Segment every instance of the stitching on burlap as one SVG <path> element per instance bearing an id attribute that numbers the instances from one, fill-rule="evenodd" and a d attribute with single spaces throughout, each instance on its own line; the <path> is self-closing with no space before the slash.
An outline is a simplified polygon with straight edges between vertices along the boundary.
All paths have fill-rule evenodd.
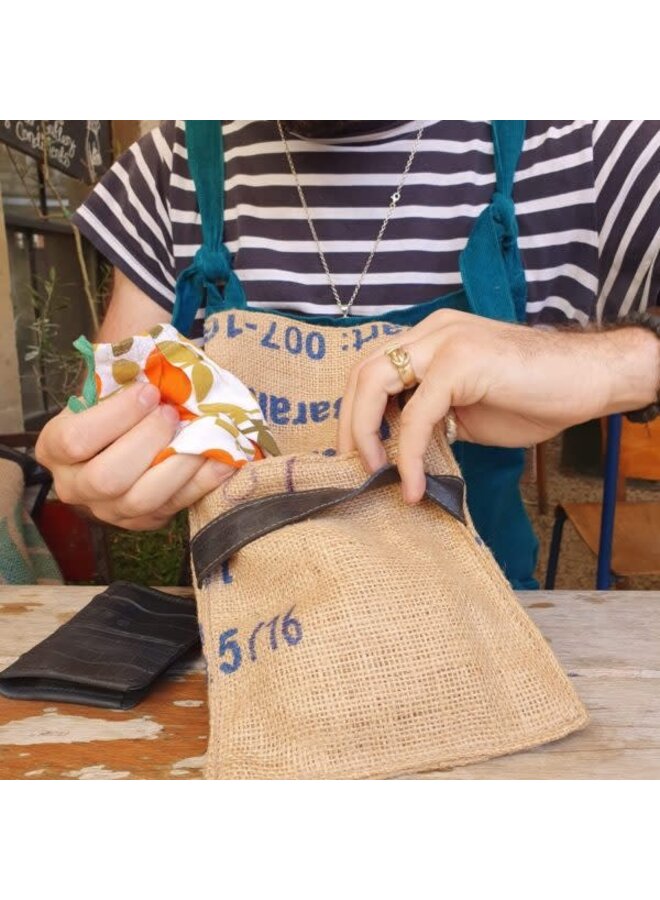
<path id="1" fill-rule="evenodd" d="M 346 495 L 326 502 L 311 509 L 284 519 L 274 526 L 269 525 L 253 534 L 249 541 L 242 544 L 240 540 L 234 543 L 225 551 L 224 556 L 225 559 L 233 553 L 236 548 L 240 548 L 248 543 L 252 543 L 260 537 L 267 533 L 277 530 L 287 525 L 311 516 L 327 508 L 337 504 L 345 500 L 349 500 L 359 496 L 359 492 L 354 489 Z M 216 567 L 218 556 L 214 561 L 206 566 L 200 574 L 200 579 L 204 580 L 210 568 Z M 297 492 L 297 495 L 315 493 L 314 489 L 305 491 Z M 284 494 L 277 494 L 261 499 L 273 499 L 274 497 L 289 496 Z M 394 485 L 384 485 L 380 488 L 376 488 L 376 490 L 381 490 L 386 487 L 391 487 Z"/>
<path id="2" fill-rule="evenodd" d="M 253 534 L 245 541 L 241 538 L 226 548 L 221 556 L 217 556 L 200 571 L 200 580 L 205 580 L 210 570 L 216 567 L 220 558 L 227 560 L 235 550 L 253 542 L 263 535 L 309 517 L 340 503 L 357 498 L 362 492 L 367 490 L 371 481 L 376 480 L 376 472 L 374 475 L 361 484 L 352 489 L 344 489 L 343 496 L 335 497 L 310 509 L 291 515 L 274 524 L 270 523 L 266 526 Z M 236 507 L 226 515 L 231 515 L 241 510 L 256 506 L 268 500 L 274 501 L 279 498 L 290 496 L 284 492 L 262 498 Z M 466 522 L 459 519 L 450 512 L 432 494 L 428 497 L 447 514 L 466 527 Z M 320 490 L 338 490 L 330 487 L 296 492 L 296 496 L 302 496 L 314 493 Z M 459 482 L 463 481 L 459 476 L 447 475 L 439 477 L 449 478 Z M 396 486 L 391 484 L 385 484 L 375 490 Z M 203 531 L 211 527 L 216 520 L 204 527 Z M 202 530 L 195 536 L 194 542 L 201 536 Z"/>
<path id="3" fill-rule="evenodd" d="M 289 492 L 280 492 L 277 494 L 269 494 L 257 499 L 244 502 L 235 506 L 229 511 L 220 515 L 228 516 L 243 510 L 254 509 L 272 499 L 278 497 L 289 497 Z M 330 486 L 326 488 L 317 488 L 307 489 L 291 492 L 298 496 L 304 496 L 324 490 L 343 490 L 351 492 L 355 491 L 359 488 L 368 483 L 370 478 L 353 488 L 337 488 Z M 215 524 L 217 517 L 197 531 L 193 539 L 194 542 L 199 538 Z M 433 475 L 433 477 L 438 478 L 440 477 L 460 482 L 464 480 L 459 476 L 449 474 Z M 441 505 L 434 495 L 430 496 L 436 504 Z M 375 477 L 375 472 L 372 477 Z M 282 520 L 285 522 L 289 520 Z"/>
<path id="4" fill-rule="evenodd" d="M 242 503 L 225 513 L 220 514 L 226 516 L 232 515 L 240 510 L 247 509 L 255 509 L 275 497 L 289 497 L 287 493 L 281 492 L 277 494 L 267 494 L 263 497 L 260 497 L 256 500 L 249 500 L 245 503 Z M 218 517 L 214 518 L 200 529 L 192 540 L 196 540 L 200 537 L 214 525 Z M 312 494 L 320 490 L 336 490 L 336 488 L 327 487 L 329 488 L 310 488 L 304 491 L 295 491 L 296 496 L 301 496 L 304 494 Z"/>
<path id="5" fill-rule="evenodd" d="M 288 493 L 281 492 L 277 494 L 269 494 L 256 500 L 247 502 L 236 506 L 228 512 L 220 515 L 232 515 L 237 512 L 249 509 L 254 509 L 261 505 L 278 497 L 289 497 Z M 192 541 L 196 540 L 215 524 L 217 517 L 216 517 L 196 533 Z M 320 490 L 339 490 L 336 488 L 329 487 L 327 488 L 318 488 L 295 492 L 296 496 L 301 496 L 317 492 Z"/>
<path id="6" fill-rule="evenodd" d="M 247 501 L 241 504 L 236 505 L 229 511 L 222 515 L 230 515 L 240 510 L 257 508 L 260 505 L 277 496 L 288 496 L 288 492 L 280 492 L 277 494 L 269 494 L 257 499 Z M 297 496 L 302 496 L 322 490 L 353 490 L 361 485 L 357 485 L 353 488 L 337 488 L 330 485 L 326 488 L 315 488 L 302 490 L 293 492 Z M 199 537 L 215 523 L 214 519 L 198 531 L 193 539 L 194 541 Z M 316 461 L 313 455 L 310 455 L 309 461 Z M 459 477 L 457 476 L 446 476 L 449 477 Z M 294 457 L 297 459 L 302 457 Z M 365 484 L 364 480 L 361 484 Z"/>

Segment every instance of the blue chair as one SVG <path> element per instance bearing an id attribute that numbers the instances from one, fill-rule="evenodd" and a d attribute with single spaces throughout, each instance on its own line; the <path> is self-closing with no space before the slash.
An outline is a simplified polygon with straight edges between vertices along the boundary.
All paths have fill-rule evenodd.
<path id="1" fill-rule="evenodd" d="M 596 590 L 609 590 L 616 582 L 617 576 L 626 577 L 632 575 L 660 574 L 660 503 L 652 502 L 637 503 L 617 502 L 622 425 L 622 415 L 608 416 L 602 504 L 586 503 L 559 504 L 556 509 L 545 583 L 545 589 L 554 589 L 564 525 L 567 519 L 571 520 L 580 536 L 597 555 Z M 598 526 L 598 512 L 601 520 Z M 615 535 L 615 515 L 617 524 Z"/>

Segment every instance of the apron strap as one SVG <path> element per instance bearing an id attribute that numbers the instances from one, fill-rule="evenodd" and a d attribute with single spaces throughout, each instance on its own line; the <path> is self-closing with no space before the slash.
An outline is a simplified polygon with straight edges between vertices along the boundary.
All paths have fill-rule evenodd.
<path id="1" fill-rule="evenodd" d="M 221 123 L 216 120 L 195 120 L 186 122 L 186 143 L 189 170 L 195 184 L 198 206 L 201 217 L 203 244 L 210 250 L 217 250 L 222 241 L 224 218 L 224 158 Z"/>
<path id="2" fill-rule="evenodd" d="M 218 516 L 201 529 L 191 540 L 191 555 L 197 583 L 201 585 L 217 572 L 219 568 L 239 550 L 256 539 L 282 527 L 302 520 L 353 499 L 363 493 L 397 483 L 401 479 L 397 467 L 391 463 L 375 472 L 355 488 L 326 487 L 296 492 L 279 493 L 245 502 Z M 425 498 L 432 501 L 462 523 L 466 523 L 464 511 L 464 482 L 460 477 L 451 475 L 427 475 Z"/>
<path id="3" fill-rule="evenodd" d="M 179 275 L 176 286 L 176 296 L 171 323 L 183 334 L 190 335 L 198 309 L 205 301 L 208 313 L 219 309 L 244 307 L 246 303 L 243 287 L 232 269 L 230 254 L 223 242 L 224 218 L 224 153 L 221 122 L 214 120 L 186 120 L 186 143 L 189 170 L 195 185 L 198 207 L 201 217 L 202 243 L 190 266 Z"/>
<path id="4" fill-rule="evenodd" d="M 524 120 L 494 120 L 491 124 L 494 148 L 494 156 L 496 176 L 496 190 L 505 197 L 512 198 L 513 181 L 523 144 L 526 124 Z"/>
<path id="5" fill-rule="evenodd" d="M 518 230 L 512 193 L 514 176 L 524 140 L 525 122 L 517 120 L 492 121 L 496 186 L 490 203 L 477 219 L 467 244 L 458 259 L 464 287 L 468 298 L 470 311 L 483 317 L 510 322 L 524 322 L 526 315 L 526 278 L 517 243 Z"/>

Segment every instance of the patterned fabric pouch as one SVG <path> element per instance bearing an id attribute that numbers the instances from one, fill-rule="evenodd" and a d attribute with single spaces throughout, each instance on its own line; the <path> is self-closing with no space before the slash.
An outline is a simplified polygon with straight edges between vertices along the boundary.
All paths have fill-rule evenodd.
<path id="1" fill-rule="evenodd" d="M 175 453 L 200 455 L 240 468 L 247 462 L 262 459 L 267 455 L 278 455 L 278 449 L 254 397 L 240 380 L 214 362 L 169 324 L 155 326 L 148 332 L 114 343 L 92 344 L 83 335 L 73 343 L 85 360 L 88 369 L 82 397 L 70 397 L 68 407 L 78 413 L 137 382 L 152 383 L 161 390 L 161 401 L 172 405 L 179 414 L 180 422 L 170 446 L 154 455 L 152 467 Z"/>

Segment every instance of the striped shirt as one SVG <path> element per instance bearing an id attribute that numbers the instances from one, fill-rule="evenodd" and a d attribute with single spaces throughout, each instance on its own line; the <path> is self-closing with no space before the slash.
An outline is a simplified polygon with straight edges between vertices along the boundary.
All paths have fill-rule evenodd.
<path id="1" fill-rule="evenodd" d="M 289 146 L 333 279 L 344 302 L 348 300 L 367 259 L 420 127 L 426 127 L 396 208 L 353 307 L 353 315 L 373 315 L 407 307 L 453 292 L 461 286 L 458 259 L 476 218 L 489 202 L 495 183 L 493 147 L 489 121 L 407 121 L 358 138 L 316 141 L 290 138 Z M 527 313 L 530 324 L 562 324 L 616 317 L 658 302 L 660 282 L 660 121 L 529 121 L 514 184 L 514 198 L 520 234 L 519 243 L 528 285 Z M 225 161 L 225 240 L 251 306 L 313 315 L 338 311 L 302 208 L 275 121 L 223 121 Z M 75 225 L 105 256 L 170 314 L 178 274 L 189 265 L 202 239 L 194 185 L 188 170 L 184 122 L 169 120 L 143 137 L 118 159 L 73 217 Z M 201 338 L 203 311 L 199 311 L 193 336 Z"/>

